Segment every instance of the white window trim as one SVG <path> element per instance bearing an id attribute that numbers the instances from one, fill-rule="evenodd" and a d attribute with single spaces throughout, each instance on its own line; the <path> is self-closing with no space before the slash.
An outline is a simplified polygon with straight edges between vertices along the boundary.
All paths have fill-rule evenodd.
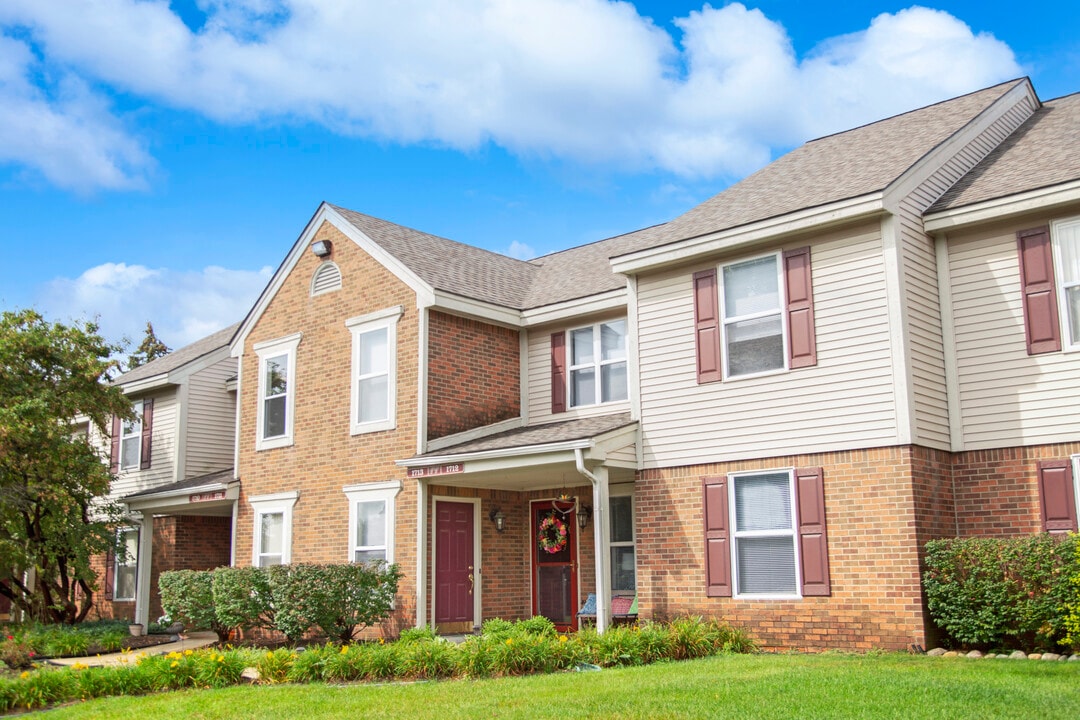
<path id="1" fill-rule="evenodd" d="M 1072 339 L 1069 321 L 1069 309 L 1066 291 L 1068 288 L 1080 286 L 1080 279 L 1066 286 L 1064 275 L 1063 254 L 1061 246 L 1060 234 L 1063 227 L 1076 226 L 1080 233 L 1080 216 L 1051 222 L 1051 243 L 1055 276 L 1055 291 L 1058 308 L 1059 322 L 1063 352 L 1080 352 L 1080 337 Z"/>
<path id="2" fill-rule="evenodd" d="M 730 562 L 733 597 L 744 599 L 760 599 L 769 600 L 802 599 L 801 589 L 802 585 L 798 530 L 800 520 L 797 516 L 798 506 L 793 468 L 778 468 L 769 470 L 732 472 L 727 474 L 728 482 L 728 493 L 729 525 L 731 529 Z M 737 530 L 735 479 L 763 475 L 774 475 L 786 472 L 788 476 L 792 526 L 789 534 L 792 538 L 794 565 L 794 583 L 795 591 L 791 593 L 741 593 L 739 589 L 737 544 L 738 538 L 768 537 L 786 536 L 788 534 L 779 530 L 757 531 L 741 531 Z"/>
<path id="3" fill-rule="evenodd" d="M 358 526 L 358 518 L 357 507 L 359 503 L 382 501 L 386 503 L 386 560 L 388 564 L 394 562 L 395 514 L 395 499 L 403 487 L 402 480 L 390 480 L 381 482 L 367 483 L 346 486 L 342 489 L 349 503 L 349 529 L 347 553 L 347 562 L 354 562 L 354 551 L 365 548 L 355 545 Z"/>
<path id="4" fill-rule="evenodd" d="M 629 398 L 629 324 L 626 318 L 613 318 L 592 324 L 574 327 L 566 330 L 567 373 L 567 386 L 566 395 L 568 408 L 590 407 L 597 405 L 607 405 L 626 402 Z M 603 402 L 602 373 L 602 366 L 624 363 L 627 369 L 627 397 Z M 621 321 L 624 325 L 624 344 L 626 351 L 623 358 L 604 361 L 602 355 L 601 326 Z M 573 383 L 574 371 L 593 368 L 594 376 L 594 397 L 592 402 L 573 404 Z M 573 365 L 573 332 L 586 329 L 592 329 L 593 355 L 593 362 L 584 364 Z"/>
<path id="5" fill-rule="evenodd" d="M 403 306 L 396 306 L 362 316 L 351 318 L 345 321 L 345 326 L 352 332 L 352 364 L 350 374 L 350 433 L 353 435 L 395 429 L 396 425 L 396 325 L 404 310 Z M 360 339 L 363 334 L 383 328 L 387 329 L 387 396 L 388 400 L 387 419 L 365 422 L 359 422 L 359 393 Z"/>
<path id="6" fill-rule="evenodd" d="M 133 411 L 137 413 L 138 417 L 137 429 L 131 434 L 124 435 L 124 425 L 127 421 L 121 420 L 120 426 L 119 449 L 119 470 L 138 470 L 141 466 L 141 452 L 144 404 L 142 400 L 133 404 Z M 136 447 L 135 460 L 133 464 L 125 465 L 124 460 L 125 455 L 124 451 L 125 443 L 134 442 Z"/>
<path id="7" fill-rule="evenodd" d="M 260 540 L 261 516 L 271 514 L 282 514 L 282 554 L 281 565 L 291 564 L 291 545 L 293 508 L 299 496 L 299 491 L 292 491 L 251 497 L 247 500 L 254 510 L 252 544 L 252 565 L 258 568 L 260 556 Z"/>
<path id="8" fill-rule="evenodd" d="M 608 586 L 615 596 L 614 583 L 614 563 L 612 559 L 611 549 L 618 547 L 632 547 L 634 551 L 634 569 L 635 587 L 637 583 L 638 574 L 636 540 L 636 502 L 632 487 L 622 490 L 616 490 L 612 489 L 609 493 L 609 505 L 608 536 L 607 541 L 609 562 L 608 563 Z M 631 533 L 632 537 L 630 541 L 612 541 L 611 536 L 613 525 L 611 521 L 610 500 L 617 497 L 629 497 L 631 510 Z M 617 594 L 630 595 L 630 591 L 620 590 Z"/>
<path id="9" fill-rule="evenodd" d="M 136 555 L 132 558 L 127 558 L 128 562 L 122 564 L 119 552 L 114 556 L 113 581 L 113 601 L 118 602 L 126 602 L 135 601 L 138 594 L 138 568 L 139 528 L 134 526 L 121 527 L 117 529 L 117 541 L 123 535 L 130 532 L 136 532 Z M 134 594 L 130 597 L 122 597 L 119 592 L 120 567 L 132 567 L 135 571 L 135 579 Z"/>
<path id="10" fill-rule="evenodd" d="M 290 446 L 294 444 L 294 427 L 296 386 L 295 381 L 297 348 L 303 333 L 296 333 L 289 336 L 273 340 L 256 343 L 253 347 L 258 357 L 257 389 L 256 446 L 257 451 Z M 283 435 L 264 439 L 265 389 L 265 375 L 266 361 L 281 355 L 287 356 L 285 430 Z"/>
<path id="11" fill-rule="evenodd" d="M 788 332 L 786 318 L 786 289 L 782 253 L 778 251 L 739 259 L 719 265 L 717 269 L 717 285 L 722 359 L 723 379 L 735 381 L 784 373 L 789 371 L 788 360 Z M 735 375 L 730 374 L 731 363 L 728 355 L 727 324 L 767 317 L 777 314 L 772 311 L 764 311 L 746 315 L 727 317 L 724 287 L 724 268 L 764 258 L 770 256 L 774 257 L 777 271 L 778 313 L 780 317 L 783 367 L 771 370 Z"/>

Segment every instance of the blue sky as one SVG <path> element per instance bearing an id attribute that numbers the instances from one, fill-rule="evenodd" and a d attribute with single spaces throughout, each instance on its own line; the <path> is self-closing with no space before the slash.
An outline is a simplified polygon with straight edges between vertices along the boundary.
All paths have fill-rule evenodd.
<path id="1" fill-rule="evenodd" d="M 613 3 L 600 0 L 407 0 L 395 3 L 348 0 L 67 0 L 3 0 L 0 11 L 0 310 L 34 306 L 56 319 L 97 316 L 107 337 L 138 340 L 147 319 L 174 348 L 241 318 L 322 200 L 523 259 L 668 220 L 807 139 L 841 130 L 1026 74 L 1043 100 L 1080 91 L 1080 3 L 947 2 L 927 4 L 856 2 L 767 2 L 713 6 L 690 2 Z"/>

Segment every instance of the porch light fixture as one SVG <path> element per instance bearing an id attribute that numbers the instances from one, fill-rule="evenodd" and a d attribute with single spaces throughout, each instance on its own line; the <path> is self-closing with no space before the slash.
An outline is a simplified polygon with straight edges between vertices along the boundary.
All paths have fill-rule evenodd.
<path id="1" fill-rule="evenodd" d="M 321 258 L 329 256 L 332 250 L 332 243 L 328 240 L 321 240 L 311 244 L 311 250 L 316 256 Z"/>
<path id="2" fill-rule="evenodd" d="M 498 533 L 502 533 L 505 529 L 505 522 L 506 516 L 498 507 L 489 512 L 489 518 L 494 524 L 495 528 Z"/>
<path id="3" fill-rule="evenodd" d="M 579 527 L 582 531 L 586 529 L 592 516 L 592 511 L 591 507 L 582 504 L 578 510 L 577 517 Z"/>

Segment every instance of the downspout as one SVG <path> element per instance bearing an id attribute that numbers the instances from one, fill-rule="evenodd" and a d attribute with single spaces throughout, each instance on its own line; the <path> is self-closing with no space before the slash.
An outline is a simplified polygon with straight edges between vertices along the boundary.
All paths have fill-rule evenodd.
<path id="1" fill-rule="evenodd" d="M 604 633 L 609 625 L 610 603 L 610 595 L 607 579 L 607 548 L 603 539 L 607 537 L 606 529 L 607 523 L 606 515 L 608 488 L 606 470 L 601 473 L 602 477 L 598 477 L 585 467 L 582 448 L 574 448 L 576 470 L 591 482 L 593 494 L 593 516 L 597 609 L 596 620 L 598 633 Z"/>
<path id="2" fill-rule="evenodd" d="M 415 627 L 422 628 L 427 624 L 427 585 L 426 578 L 427 556 L 428 492 L 427 480 L 420 477 L 417 481 L 417 563 L 416 612 Z"/>

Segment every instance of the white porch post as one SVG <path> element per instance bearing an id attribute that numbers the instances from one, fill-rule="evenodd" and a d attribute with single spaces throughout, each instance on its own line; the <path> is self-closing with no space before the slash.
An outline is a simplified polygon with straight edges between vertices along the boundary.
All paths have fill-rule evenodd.
<path id="1" fill-rule="evenodd" d="M 427 623 L 426 575 L 427 559 L 427 529 L 428 488 L 426 479 L 417 479 L 417 511 L 416 515 L 417 531 L 417 543 L 416 628 L 423 628 Z"/>
<path id="2" fill-rule="evenodd" d="M 150 609 L 151 571 L 153 539 L 153 517 L 151 513 L 145 511 L 141 516 L 141 520 L 137 517 L 141 525 L 139 535 L 139 545 L 137 563 L 135 623 L 141 624 L 148 629 Z"/>

